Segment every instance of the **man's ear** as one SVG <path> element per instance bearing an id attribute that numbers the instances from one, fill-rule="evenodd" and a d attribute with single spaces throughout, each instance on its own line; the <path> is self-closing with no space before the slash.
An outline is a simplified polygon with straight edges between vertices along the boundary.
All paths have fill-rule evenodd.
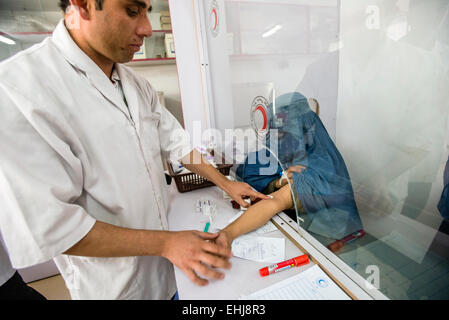
<path id="1" fill-rule="evenodd" d="M 70 5 L 75 7 L 77 8 L 81 18 L 87 20 L 89 20 L 90 16 L 90 9 L 91 7 L 90 0 L 70 0 Z"/>

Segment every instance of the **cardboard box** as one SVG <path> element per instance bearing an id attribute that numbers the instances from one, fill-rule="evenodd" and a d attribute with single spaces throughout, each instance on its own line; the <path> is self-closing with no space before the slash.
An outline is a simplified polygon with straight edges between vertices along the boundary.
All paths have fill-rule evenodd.
<path id="1" fill-rule="evenodd" d="M 145 40 L 146 44 L 146 52 L 147 58 L 164 58 L 165 56 L 165 52 L 164 35 L 160 33 L 154 33 L 152 37 L 148 38 Z"/>
<path id="2" fill-rule="evenodd" d="M 160 11 L 160 16 L 163 17 L 168 17 L 166 16 L 170 17 L 170 15 L 169 11 Z"/>
<path id="3" fill-rule="evenodd" d="M 166 57 L 169 58 L 174 58 L 176 57 L 175 52 L 173 37 L 173 35 L 171 34 L 165 34 L 165 41 Z"/>
<path id="4" fill-rule="evenodd" d="M 146 49 L 146 41 L 144 41 L 143 44 L 138 52 L 135 53 L 133 58 L 134 60 L 139 59 L 145 59 L 147 58 Z"/>
<path id="5" fill-rule="evenodd" d="M 161 24 L 162 31 L 163 30 L 172 30 L 172 25 L 170 24 Z"/>
<path id="6" fill-rule="evenodd" d="M 163 24 L 171 24 L 171 19 L 168 15 L 168 18 L 166 15 L 165 17 L 161 16 L 160 19 L 160 23 Z"/>

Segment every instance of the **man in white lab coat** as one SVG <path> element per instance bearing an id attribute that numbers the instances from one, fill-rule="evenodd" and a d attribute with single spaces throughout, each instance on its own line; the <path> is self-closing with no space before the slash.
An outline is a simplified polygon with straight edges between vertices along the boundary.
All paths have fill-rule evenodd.
<path id="1" fill-rule="evenodd" d="M 205 161 L 196 164 L 191 161 L 198 153 L 191 148 L 188 137 L 177 121 L 159 102 L 155 92 L 148 82 L 120 63 L 129 61 L 152 31 L 147 13 L 150 7 L 150 0 L 72 0 L 60 2 L 66 13 L 50 38 L 0 64 L 0 204 L 0 228 L 14 268 L 23 268 L 54 258 L 73 299 L 170 299 L 176 292 L 173 263 L 198 285 L 206 285 L 209 279 L 221 279 L 225 275 L 217 269 L 230 267 L 231 252 L 211 242 L 218 235 L 195 231 L 169 232 L 167 222 L 167 198 L 162 161 L 162 156 L 172 160 L 182 160 L 186 167 L 214 182 L 242 205 L 247 206 L 242 196 L 267 197 L 253 191 L 247 184 L 231 182 Z"/>

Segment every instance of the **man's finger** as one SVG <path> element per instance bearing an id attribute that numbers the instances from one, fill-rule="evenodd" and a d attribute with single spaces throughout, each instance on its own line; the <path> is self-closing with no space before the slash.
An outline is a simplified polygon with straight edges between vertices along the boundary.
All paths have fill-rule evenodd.
<path id="1" fill-rule="evenodd" d="M 245 201 L 241 198 L 238 198 L 234 200 L 241 206 L 245 208 L 247 208 L 251 205 L 249 203 Z"/>
<path id="2" fill-rule="evenodd" d="M 224 278 L 224 274 L 218 271 L 212 269 L 201 263 L 196 263 L 193 268 L 196 273 L 200 275 L 204 276 L 208 278 L 217 279 L 222 279 Z"/>
<path id="3" fill-rule="evenodd" d="M 215 242 L 215 244 L 219 246 L 219 248 L 220 248 L 229 254 L 227 257 L 232 258 L 233 255 L 232 250 L 232 242 L 228 240 L 227 236 L 223 236 L 221 233 L 220 235 Z M 230 255 L 229 253 L 230 251 Z"/>
<path id="4" fill-rule="evenodd" d="M 251 190 L 249 195 L 248 193 L 248 196 L 252 196 L 256 198 L 265 199 L 265 200 L 272 199 L 267 195 L 263 194 L 254 190 Z"/>
<path id="5" fill-rule="evenodd" d="M 199 237 L 205 240 L 215 240 L 219 235 L 219 233 L 211 233 L 196 231 L 194 231 Z"/>
<path id="6" fill-rule="evenodd" d="M 229 249 L 231 248 L 227 248 L 221 245 L 217 245 L 216 243 L 209 243 L 205 242 L 202 246 L 202 249 L 207 252 L 222 257 L 227 258 L 231 258 L 232 256 L 232 251 Z"/>
<path id="7" fill-rule="evenodd" d="M 183 269 L 182 271 L 184 272 L 191 281 L 200 286 L 204 286 L 208 284 L 209 282 L 208 280 L 198 277 L 196 273 L 191 269 Z"/>
<path id="8" fill-rule="evenodd" d="M 228 259 L 223 259 L 215 255 L 205 253 L 200 256 L 200 261 L 209 265 L 212 267 L 216 268 L 229 269 L 231 268 L 231 264 Z"/>

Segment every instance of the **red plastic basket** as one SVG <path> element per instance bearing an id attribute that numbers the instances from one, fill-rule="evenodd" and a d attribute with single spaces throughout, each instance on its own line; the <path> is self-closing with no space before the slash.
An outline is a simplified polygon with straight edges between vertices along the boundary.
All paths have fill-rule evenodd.
<path id="1" fill-rule="evenodd" d="M 216 185 L 212 182 L 195 173 L 191 172 L 182 174 L 175 174 L 172 169 L 170 163 L 167 163 L 169 174 L 175 181 L 177 188 L 180 193 L 184 193 L 190 191 L 212 186 Z M 226 176 L 229 175 L 230 169 L 234 164 L 217 164 L 217 170 Z"/>

